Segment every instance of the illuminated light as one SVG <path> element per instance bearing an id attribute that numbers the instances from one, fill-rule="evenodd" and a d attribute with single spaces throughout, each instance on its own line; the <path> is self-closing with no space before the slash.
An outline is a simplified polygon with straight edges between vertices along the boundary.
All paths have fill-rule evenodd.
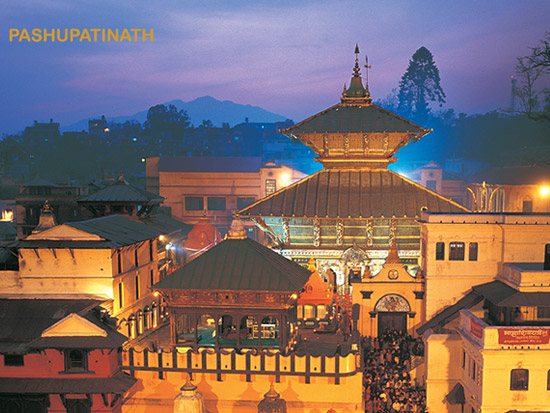
<path id="1" fill-rule="evenodd" d="M 287 173 L 283 173 L 282 175 L 281 173 L 280 179 L 282 186 L 287 186 L 290 182 L 290 175 Z"/>
<path id="2" fill-rule="evenodd" d="M 9 209 L 8 210 L 4 210 L 2 211 L 2 215 L 0 221 L 5 221 L 9 222 L 13 221 L 14 218 L 13 211 Z"/>
<path id="3" fill-rule="evenodd" d="M 549 195 L 550 193 L 550 187 L 546 186 L 542 186 L 539 191 L 541 195 L 545 197 Z"/>
<path id="4" fill-rule="evenodd" d="M 160 235 L 159 238 L 160 241 L 164 241 L 165 240 L 165 236 L 164 235 Z"/>
<path id="5" fill-rule="evenodd" d="M 166 245 L 165 249 L 168 250 L 172 249 L 173 248 L 173 244 L 170 243 Z"/>
<path id="6" fill-rule="evenodd" d="M 292 294 L 291 297 L 291 299 L 297 299 L 297 294 Z"/>
<path id="7" fill-rule="evenodd" d="M 159 296 L 159 292 L 157 291 L 156 290 L 153 294 L 154 297 L 158 297 Z"/>
<path id="8" fill-rule="evenodd" d="M 104 128 L 104 133 L 108 133 L 109 132 L 109 128 Z"/>

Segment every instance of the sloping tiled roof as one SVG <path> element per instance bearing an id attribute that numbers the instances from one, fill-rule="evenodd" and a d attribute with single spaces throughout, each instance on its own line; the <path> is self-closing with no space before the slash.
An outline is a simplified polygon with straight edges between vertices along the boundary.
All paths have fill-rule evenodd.
<path id="1" fill-rule="evenodd" d="M 419 335 L 423 335 L 426 330 L 430 329 L 437 329 L 442 327 L 459 316 L 459 311 L 463 309 L 468 309 L 477 304 L 483 300 L 483 296 L 474 291 L 471 291 L 454 304 L 446 308 L 416 330 Z"/>
<path id="2" fill-rule="evenodd" d="M 115 215 L 77 222 L 67 222 L 63 224 L 89 233 L 94 234 L 105 239 L 105 241 L 56 240 L 41 239 L 31 240 L 24 239 L 7 244 L 9 247 L 20 248 L 108 248 L 125 246 L 152 239 L 162 234 L 160 231 L 148 225 L 137 222 L 127 218 Z"/>
<path id="3" fill-rule="evenodd" d="M 469 212 L 466 208 L 423 187 L 389 170 L 371 170 L 367 169 L 349 170 L 331 169 L 318 172 L 255 203 L 239 212 L 242 215 L 258 216 L 303 217 L 311 218 L 318 217 L 336 218 L 383 217 L 412 217 L 419 216 L 422 207 L 427 207 L 428 211 L 436 212 L 459 213 Z"/>
<path id="4" fill-rule="evenodd" d="M 117 181 L 88 195 L 78 200 L 79 203 L 103 203 L 107 202 L 142 203 L 147 203 L 151 202 L 161 203 L 165 198 L 130 184 L 123 179 L 118 179 Z"/>
<path id="5" fill-rule="evenodd" d="M 337 104 L 305 120 L 282 131 L 282 133 L 290 137 L 295 134 L 310 133 L 350 133 L 417 132 L 422 135 L 430 131 L 422 127 L 374 104 L 369 105 L 349 106 Z"/>
<path id="6" fill-rule="evenodd" d="M 469 308 L 485 299 L 496 306 L 511 307 L 525 306 L 529 307 L 548 306 L 550 302 L 550 293 L 546 292 L 521 292 L 500 281 L 497 280 L 478 285 L 472 287 L 471 291 L 454 304 L 446 308 L 426 323 L 416 330 L 418 334 L 422 334 L 429 328 L 435 328 L 443 326 L 452 320 L 458 317 L 460 310 Z"/>
<path id="7" fill-rule="evenodd" d="M 550 292 L 522 292 L 515 289 L 500 281 L 495 281 L 491 283 L 472 287 L 474 291 L 483 296 L 495 306 L 510 307 L 522 306 L 531 307 L 546 306 L 550 305 Z"/>
<path id="8" fill-rule="evenodd" d="M 103 301 L 87 299 L 0 299 L 0 324 L 2 327 L 0 330 L 0 351 L 24 351 L 28 343 L 41 335 L 44 330 L 71 313 L 84 314 L 90 309 L 100 304 Z"/>
<path id="9" fill-rule="evenodd" d="M 159 172 L 230 172 L 234 173 L 241 172 L 258 172 L 261 166 L 261 157 L 186 157 L 180 156 L 178 157 L 160 157 L 158 165 Z"/>
<path id="10" fill-rule="evenodd" d="M 218 244 L 166 278 L 153 286 L 154 289 L 165 290 L 177 289 L 190 290 L 227 290 L 280 291 L 299 292 L 309 279 L 311 273 L 306 269 L 282 256 L 270 249 L 250 239 L 227 239 Z"/>
<path id="11" fill-rule="evenodd" d="M 113 216 L 102 217 L 80 222 L 69 222 L 64 224 L 83 231 L 97 235 L 119 245 L 127 245 L 151 239 L 159 236 L 161 232 L 149 226 L 118 215 L 111 215 Z"/>

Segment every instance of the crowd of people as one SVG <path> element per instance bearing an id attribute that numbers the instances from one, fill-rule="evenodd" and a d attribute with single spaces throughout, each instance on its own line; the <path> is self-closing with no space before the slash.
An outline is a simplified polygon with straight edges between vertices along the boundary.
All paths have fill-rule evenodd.
<path id="1" fill-rule="evenodd" d="M 426 412 L 426 403 L 425 390 L 414 383 L 410 376 L 412 356 L 422 356 L 424 352 L 423 341 L 419 338 L 415 338 L 400 331 L 393 330 L 385 333 L 382 337 L 372 338 L 366 338 L 363 344 L 365 365 L 364 378 L 364 383 L 366 406 L 366 413 L 394 413 L 398 412 L 417 413 Z"/>

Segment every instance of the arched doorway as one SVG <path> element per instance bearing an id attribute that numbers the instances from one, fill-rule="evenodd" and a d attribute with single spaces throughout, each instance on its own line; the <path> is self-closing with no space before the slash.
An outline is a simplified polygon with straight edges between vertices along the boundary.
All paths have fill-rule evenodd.
<path id="1" fill-rule="evenodd" d="M 407 300 L 403 297 L 397 294 L 387 294 L 378 300 L 374 309 L 377 314 L 378 324 L 378 335 L 379 337 L 383 336 L 386 331 L 399 330 L 407 332 L 407 317 L 410 310 L 410 306 Z"/>

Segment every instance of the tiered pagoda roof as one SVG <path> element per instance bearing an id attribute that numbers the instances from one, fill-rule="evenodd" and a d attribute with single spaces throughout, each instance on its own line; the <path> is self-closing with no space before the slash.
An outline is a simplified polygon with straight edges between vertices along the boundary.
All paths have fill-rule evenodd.
<path id="1" fill-rule="evenodd" d="M 466 208 L 427 189 L 387 169 L 389 164 L 397 160 L 393 156 L 404 145 L 422 138 L 429 130 L 373 104 L 368 88 L 363 86 L 358 61 L 356 57 L 350 88 L 345 87 L 340 103 L 280 132 L 292 139 L 300 141 L 312 149 L 318 156 L 317 161 L 323 164 L 324 169 L 249 206 L 240 211 L 241 215 L 268 217 L 335 218 L 403 217 L 417 217 L 422 208 L 435 212 L 469 212 Z"/>

